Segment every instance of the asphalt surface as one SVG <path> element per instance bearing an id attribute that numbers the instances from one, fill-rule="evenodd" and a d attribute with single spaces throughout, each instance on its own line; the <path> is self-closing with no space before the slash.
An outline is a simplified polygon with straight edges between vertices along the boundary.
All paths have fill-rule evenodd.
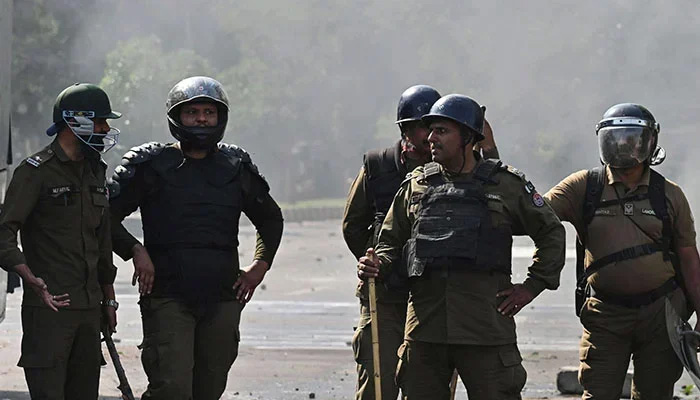
<path id="1" fill-rule="evenodd" d="M 271 270 L 244 311 L 241 326 L 242 341 L 239 355 L 229 375 L 228 387 L 222 399 L 353 399 L 355 381 L 355 366 L 349 346 L 359 307 L 353 292 L 356 284 L 355 261 L 343 243 L 339 220 L 306 223 L 287 223 L 281 248 Z M 528 374 L 528 381 L 523 392 L 523 398 L 538 399 L 574 398 L 561 396 L 556 389 L 556 376 L 560 367 L 578 365 L 577 347 L 581 329 L 573 308 L 574 271 L 573 262 L 574 251 L 570 248 L 560 290 L 546 291 L 516 316 L 520 348 Z M 137 396 L 144 391 L 147 381 L 140 364 L 137 346 L 141 340 L 141 325 L 137 291 L 131 284 L 132 264 L 124 262 L 115 255 L 115 263 L 119 269 L 115 288 L 120 306 L 115 340 L 132 387 Z M 7 318 L 0 326 L 0 399 L 29 399 L 22 371 L 17 365 L 21 335 L 20 312 L 21 292 L 8 296 Z M 524 279 L 533 249 L 529 238 L 515 238 L 513 282 L 519 282 Z M 102 369 L 101 390 L 104 399 L 118 398 L 116 375 L 110 365 Z M 249 262 L 252 255 L 255 238 L 253 228 L 246 225 L 241 228 L 241 264 Z M 677 394 L 681 394 L 681 386 L 692 382 L 685 372 L 677 387 Z M 465 389 L 460 384 L 457 399 L 467 398 Z M 132 232 L 138 232 L 138 226 L 132 222 Z M 699 391 L 695 389 L 688 399 L 694 397 Z"/>

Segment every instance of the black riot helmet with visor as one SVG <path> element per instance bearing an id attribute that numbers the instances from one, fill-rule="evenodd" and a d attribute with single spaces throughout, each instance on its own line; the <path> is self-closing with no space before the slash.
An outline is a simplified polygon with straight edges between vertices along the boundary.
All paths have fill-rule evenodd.
<path id="1" fill-rule="evenodd" d="M 168 125 L 172 136 L 185 145 L 200 149 L 209 149 L 215 146 L 223 138 L 228 119 L 229 105 L 228 97 L 221 84 L 213 78 L 202 76 L 195 76 L 183 80 L 177 83 L 168 94 L 166 104 Z M 216 126 L 185 126 L 180 119 L 180 108 L 187 103 L 213 103 L 217 108 L 218 120 Z"/>
<path id="2" fill-rule="evenodd" d="M 613 105 L 604 113 L 603 118 L 596 126 L 601 162 L 614 168 L 629 168 L 639 164 L 657 165 L 662 163 L 665 158 L 665 152 L 662 147 L 657 146 L 660 127 L 651 113 L 641 105 L 629 103 Z"/>

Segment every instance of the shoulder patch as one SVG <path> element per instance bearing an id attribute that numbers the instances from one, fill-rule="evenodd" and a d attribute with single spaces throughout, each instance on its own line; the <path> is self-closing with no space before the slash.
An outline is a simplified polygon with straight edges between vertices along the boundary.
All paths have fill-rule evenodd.
<path id="1" fill-rule="evenodd" d="M 532 195 L 532 201 L 535 206 L 539 208 L 539 207 L 543 207 L 545 205 L 545 201 L 544 199 L 539 193 L 535 192 Z"/>
<path id="2" fill-rule="evenodd" d="M 50 147 L 47 147 L 27 158 L 25 161 L 30 165 L 36 168 L 40 167 L 44 163 L 53 157 L 54 153 Z"/>

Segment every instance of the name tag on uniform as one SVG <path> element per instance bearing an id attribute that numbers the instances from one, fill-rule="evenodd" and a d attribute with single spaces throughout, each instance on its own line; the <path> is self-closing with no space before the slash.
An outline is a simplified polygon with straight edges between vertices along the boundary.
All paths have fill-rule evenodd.
<path id="1" fill-rule="evenodd" d="M 642 214 L 653 216 L 656 216 L 656 214 L 654 210 L 652 209 L 642 208 L 641 211 Z"/>
<path id="2" fill-rule="evenodd" d="M 49 188 L 49 195 L 53 197 L 57 197 L 66 193 L 70 193 L 72 190 L 70 185 L 65 185 L 67 186 L 61 186 Z"/>
<path id="3" fill-rule="evenodd" d="M 498 194 L 488 193 L 486 193 L 485 196 L 488 200 L 491 200 L 502 201 L 502 196 Z"/>
<path id="4" fill-rule="evenodd" d="M 594 213 L 595 216 L 614 216 L 615 214 L 615 212 L 609 209 L 596 209 Z"/>
<path id="5" fill-rule="evenodd" d="M 627 216 L 633 216 L 634 214 L 634 204 L 630 202 L 631 203 L 625 203 L 624 206 L 624 215 Z"/>

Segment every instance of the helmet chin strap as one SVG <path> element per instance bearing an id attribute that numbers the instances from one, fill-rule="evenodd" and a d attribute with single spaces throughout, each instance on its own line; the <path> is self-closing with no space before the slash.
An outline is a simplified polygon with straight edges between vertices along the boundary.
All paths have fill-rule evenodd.
<path id="1" fill-rule="evenodd" d="M 460 137 L 462 138 L 462 144 L 461 149 L 462 147 L 461 155 L 463 160 L 460 168 L 457 173 L 461 173 L 466 163 L 466 158 L 465 154 L 467 145 L 470 144 L 473 139 L 473 135 L 471 135 L 467 138 L 463 137 L 465 136 L 460 133 Z"/>

